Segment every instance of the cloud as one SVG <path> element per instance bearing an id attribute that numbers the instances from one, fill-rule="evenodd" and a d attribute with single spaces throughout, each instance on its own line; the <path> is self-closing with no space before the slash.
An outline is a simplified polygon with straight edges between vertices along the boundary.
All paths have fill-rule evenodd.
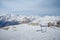
<path id="1" fill-rule="evenodd" d="M 31 15 L 34 14 L 32 15 L 37 14 L 47 14 L 45 15 L 50 14 L 52 15 L 53 12 L 54 15 L 58 13 L 60 16 L 59 12 L 60 14 L 59 9 L 60 11 L 60 4 L 59 0 L 5 0 L 7 1 L 2 0 L 0 3 L 0 11 L 6 11 L 9 12 L 14 13 L 18 13 L 22 14 L 26 13 L 26 15 L 30 13 Z M 1 9 L 2 9 L 3 10 L 1 10 Z M 22 11 L 22 12 L 21 13 L 21 11 Z M 3 12 L 1 12 L 1 13 L 2 13 Z"/>

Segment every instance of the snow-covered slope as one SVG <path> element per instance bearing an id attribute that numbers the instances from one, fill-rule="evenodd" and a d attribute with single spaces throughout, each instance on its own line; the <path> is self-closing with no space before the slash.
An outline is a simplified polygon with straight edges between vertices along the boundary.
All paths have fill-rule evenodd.
<path id="1" fill-rule="evenodd" d="M 47 25 L 48 22 L 55 23 L 60 20 L 60 16 L 43 16 L 43 17 L 40 17 L 40 16 L 22 16 L 22 15 L 5 14 L 5 15 L 0 15 L 0 27 L 3 27 L 3 28 L 0 28 L 0 40 L 60 40 L 60 28 L 58 28 L 54 26 L 53 27 L 51 26 L 51 27 L 49 27 Z M 36 24 L 38 23 L 39 25 L 35 25 Z M 32 23 L 31 25 L 30 23 Z M 44 26 L 44 27 L 41 27 Z M 34 23 L 36 23 L 34 24 Z M 34 26 L 35 25 L 35 26 Z"/>
<path id="2" fill-rule="evenodd" d="M 42 27 L 43 31 L 41 31 L 41 27 L 39 26 L 31 26 L 27 24 L 22 24 L 20 25 L 8 26 L 10 28 L 7 30 L 0 29 L 0 40 L 60 40 L 60 29 L 59 28 L 55 28 L 47 27 L 43 28 Z M 17 28 L 14 28 L 15 27 Z M 40 31 L 37 31 L 38 30 Z"/>

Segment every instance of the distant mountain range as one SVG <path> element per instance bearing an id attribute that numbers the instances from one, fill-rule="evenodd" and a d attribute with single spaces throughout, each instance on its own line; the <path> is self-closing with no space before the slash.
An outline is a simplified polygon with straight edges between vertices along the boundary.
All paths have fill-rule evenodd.
<path id="1" fill-rule="evenodd" d="M 6 27 L 4 26 L 15 25 L 23 23 L 21 22 L 26 22 L 26 23 L 34 21 L 41 21 L 39 22 L 43 23 L 51 21 L 54 21 L 52 22 L 60 20 L 60 16 L 42 16 L 44 17 L 37 16 L 26 16 L 18 15 L 10 14 L 6 14 L 4 15 L 0 15 L 0 27 Z"/>

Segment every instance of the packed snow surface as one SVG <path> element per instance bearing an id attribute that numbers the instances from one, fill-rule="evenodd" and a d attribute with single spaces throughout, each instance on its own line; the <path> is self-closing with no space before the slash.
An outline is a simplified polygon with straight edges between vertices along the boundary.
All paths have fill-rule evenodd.
<path id="1" fill-rule="evenodd" d="M 43 26 L 43 30 L 45 31 L 41 31 L 41 27 L 39 26 L 33 26 L 26 24 L 23 24 L 19 25 L 9 26 L 7 26 L 11 28 L 8 30 L 6 30 L 0 29 L 0 40 L 60 40 L 60 29 L 56 27 L 52 27 L 54 28 L 50 27 L 46 27 L 44 28 Z M 12 27 L 17 27 L 15 28 Z M 38 30 L 40 31 L 37 31 Z"/>

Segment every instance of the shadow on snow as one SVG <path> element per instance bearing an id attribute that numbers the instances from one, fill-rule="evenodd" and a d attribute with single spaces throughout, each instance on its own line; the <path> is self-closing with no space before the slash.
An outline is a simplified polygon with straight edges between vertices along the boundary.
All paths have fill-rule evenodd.
<path id="1" fill-rule="evenodd" d="M 7 26 L 16 25 L 21 24 L 19 22 L 15 21 L 8 21 L 0 20 L 0 28 Z"/>

